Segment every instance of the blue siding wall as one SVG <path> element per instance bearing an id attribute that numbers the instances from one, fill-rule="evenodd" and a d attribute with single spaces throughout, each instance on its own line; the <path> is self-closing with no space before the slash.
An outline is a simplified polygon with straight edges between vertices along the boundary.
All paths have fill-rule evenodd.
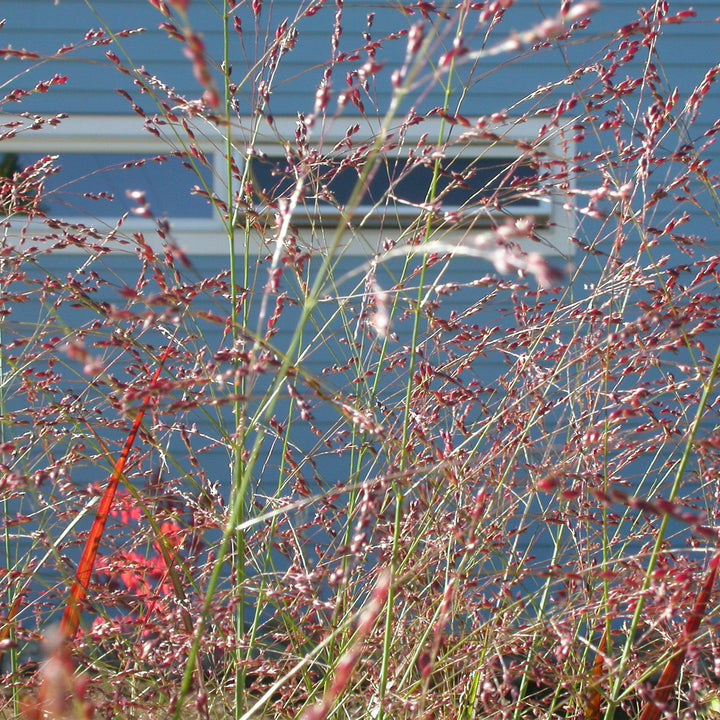
<path id="1" fill-rule="evenodd" d="M 142 29 L 142 33 L 121 39 L 122 49 L 133 62 L 189 98 L 198 95 L 198 88 L 180 42 L 172 40 L 157 26 L 166 19 L 144 0 L 99 0 L 93 3 L 98 15 L 93 14 L 82 0 L 63 0 L 57 4 L 43 0 L 6 0 L 0 12 L 7 22 L 0 34 L 0 45 L 52 55 L 63 45 L 82 45 L 86 30 L 105 28 L 113 32 Z M 336 9 L 334 3 L 326 3 L 314 16 L 296 19 L 299 4 L 290 0 L 266 1 L 256 28 L 248 3 L 242 3 L 236 12 L 244 27 L 242 43 L 231 30 L 233 79 L 238 85 L 260 57 L 281 21 L 295 22 L 298 33 L 297 45 L 281 62 L 270 107 L 276 115 L 293 115 L 298 111 L 311 112 L 314 92 L 332 55 L 330 41 Z M 509 53 L 479 60 L 463 104 L 467 115 L 483 114 L 509 108 L 544 84 L 562 79 L 577 61 L 583 61 L 602 48 L 617 28 L 638 19 L 634 2 L 606 1 L 587 28 L 567 47 L 562 43 L 534 52 L 526 49 L 516 58 Z M 104 45 L 69 54 L 66 60 L 45 58 L 38 62 L 5 61 L 0 77 L 5 81 L 22 72 L 18 85 L 30 88 L 33 81 L 57 72 L 69 76 L 68 85 L 61 91 L 26 99 L 22 108 L 32 112 L 127 113 L 127 105 L 115 92 L 115 88 L 128 86 L 104 56 Z M 394 2 L 363 3 L 351 0 L 344 2 L 339 52 L 358 53 L 359 59 L 338 65 L 333 76 L 334 87 L 339 90 L 345 82 L 343 71 L 358 68 L 367 58 L 363 33 L 380 42 L 375 58 L 386 65 L 375 87 L 381 112 L 391 93 L 390 71 L 403 63 L 407 38 L 385 39 L 421 20 L 419 13 L 405 15 Z M 666 27 L 658 44 L 664 63 L 660 70 L 670 86 L 677 86 L 686 95 L 716 57 L 717 26 L 711 23 L 718 11 L 712 0 L 692 3 L 699 16 L 689 46 L 687 26 Z M 517 2 L 487 40 L 488 47 L 505 38 L 510 30 L 523 31 L 558 12 L 558 1 Z M 202 33 L 209 56 L 218 64 L 222 58 L 221 2 L 191 2 L 189 17 L 193 30 Z M 465 41 L 470 50 L 479 48 L 484 41 L 479 27 L 475 34 L 466 28 Z M 435 59 L 449 48 L 453 37 L 440 37 L 435 50 Z M 422 104 L 429 108 L 442 99 L 436 87 Z M 250 77 L 244 95 L 249 99 L 253 83 Z M 367 28 L 367 14 L 374 13 L 373 27 Z M 417 92 L 425 93 L 428 83 L 420 83 Z"/>
<path id="2" fill-rule="evenodd" d="M 197 89 L 180 43 L 172 40 L 157 26 L 166 20 L 144 0 L 127 0 L 121 4 L 107 0 L 95 1 L 96 17 L 81 0 L 64 0 L 55 6 L 51 2 L 11 0 L 3 4 L 2 15 L 7 21 L 0 37 L 3 45 L 51 55 L 63 45 L 81 45 L 86 31 L 103 27 L 113 32 L 142 29 L 142 33 L 121 40 L 121 45 L 136 67 L 142 67 L 182 93 L 192 94 Z M 560 79 L 567 71 L 566 63 L 590 57 L 589 48 L 601 48 L 611 32 L 637 18 L 633 3 L 605 2 L 603 10 L 594 16 L 591 24 L 568 48 L 551 47 L 537 52 L 521 52 L 517 59 L 508 54 L 480 60 L 472 87 L 479 91 L 466 97 L 467 111 L 480 114 L 509 106 L 544 83 Z M 114 88 L 126 84 L 104 58 L 104 46 L 72 53 L 67 61 L 49 60 L 34 68 L 27 78 L 41 77 L 49 71 L 70 75 L 69 85 L 60 97 L 35 97 L 29 109 L 41 112 L 69 111 L 95 113 L 128 111 L 115 95 Z M 297 20 L 298 39 L 295 49 L 282 61 L 276 101 L 290 110 L 310 110 L 309 104 L 331 54 L 330 41 L 336 7 L 328 3 L 313 16 Z M 342 68 L 353 69 L 366 60 L 364 33 L 382 44 L 376 51 L 378 61 L 387 64 L 388 70 L 402 63 L 406 47 L 406 38 L 386 40 L 390 33 L 405 30 L 420 19 L 418 15 L 403 15 L 395 3 L 366 5 L 353 0 L 344 4 L 339 52 L 359 53 L 359 59 L 337 67 L 336 87 L 343 86 Z M 659 46 L 668 63 L 663 69 L 670 83 L 686 88 L 698 80 L 708 61 L 712 60 L 717 35 L 712 25 L 700 22 L 688 53 L 686 28 L 666 29 Z M 282 0 L 265 4 L 258 25 L 260 47 L 256 47 L 254 24 L 247 3 L 236 10 L 245 27 L 242 45 L 233 33 L 231 43 L 236 83 L 259 58 L 266 39 L 284 19 L 293 22 L 298 9 L 297 3 Z M 499 28 L 489 37 L 488 46 L 506 37 L 509 30 L 523 31 L 557 12 L 558 3 L 546 1 L 538 3 L 518 3 L 508 11 Z M 210 57 L 221 61 L 222 25 L 218 3 L 192 2 L 189 16 L 194 29 L 202 33 Z M 711 2 L 694 3 L 701 19 L 711 20 L 715 10 Z M 380 99 L 387 100 L 390 90 L 387 71 L 377 87 Z M 3 66 L 4 78 L 29 64 L 10 61 Z M 466 43 L 472 50 L 480 46 L 483 37 L 466 34 Z M 437 56 L 449 48 L 451 38 L 438 38 Z M 376 17 L 368 30 L 366 18 L 371 11 Z M 285 114 L 281 108 L 274 108 L 276 114 Z"/>

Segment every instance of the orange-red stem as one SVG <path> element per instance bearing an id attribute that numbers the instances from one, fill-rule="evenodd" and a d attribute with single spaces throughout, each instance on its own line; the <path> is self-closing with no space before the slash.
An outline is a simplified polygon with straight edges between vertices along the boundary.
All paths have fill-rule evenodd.
<path id="1" fill-rule="evenodd" d="M 146 395 L 124 444 L 122 451 L 115 464 L 106 489 L 102 497 L 89 535 L 85 545 L 67 603 L 63 615 L 60 627 L 62 634 L 67 638 L 73 638 L 78 629 L 82 604 L 86 598 L 88 588 L 101 540 L 119 482 L 122 477 L 131 450 L 140 428 L 142 421 L 151 401 L 151 393 L 161 374 L 164 364 L 169 356 L 171 348 L 169 344 L 152 379 Z"/>
<path id="2" fill-rule="evenodd" d="M 11 630 L 15 622 L 15 618 L 19 610 L 22 595 L 17 595 L 15 598 L 13 603 L 9 610 L 7 618 L 0 628 L 0 644 L 10 637 Z M 0 649 L 0 661 L 2 658 L 4 653 Z"/>
<path id="3" fill-rule="evenodd" d="M 598 646 L 598 651 L 593 666 L 591 676 L 593 682 L 590 689 L 590 693 L 586 705 L 586 716 L 587 720 L 601 720 L 601 712 L 602 696 L 600 688 L 604 672 L 605 659 L 604 655 L 607 642 L 607 625 Z"/>
<path id="4" fill-rule="evenodd" d="M 720 561 L 720 552 L 714 556 L 710 562 L 706 579 L 696 598 L 692 611 L 686 622 L 684 630 L 673 654 L 666 666 L 657 684 L 652 697 L 645 706 L 639 720 L 660 720 L 662 713 L 662 708 L 666 705 L 679 674 L 687 652 L 688 644 L 693 640 L 706 613 L 707 606 L 714 586 Z"/>

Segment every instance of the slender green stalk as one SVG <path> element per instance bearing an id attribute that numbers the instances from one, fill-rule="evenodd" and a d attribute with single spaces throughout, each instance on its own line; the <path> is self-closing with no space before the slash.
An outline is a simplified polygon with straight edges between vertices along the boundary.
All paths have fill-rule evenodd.
<path id="1" fill-rule="evenodd" d="M 421 319 L 423 314 L 428 264 L 428 256 L 423 253 L 415 303 L 403 411 L 403 420 L 401 437 L 399 467 L 401 475 L 412 461 L 407 452 L 410 433 L 411 407 L 415 383 L 415 371 L 418 361 Z M 383 647 L 380 674 L 378 720 L 384 720 L 385 716 L 384 701 L 387 689 L 392 651 L 395 588 L 394 584 L 390 587 L 385 610 Z M 395 505 L 393 528 L 391 569 L 395 571 L 398 566 L 404 495 L 401 484 L 393 483 L 392 489 Z M 441 165 L 439 159 L 434 163 L 432 176 L 427 194 L 427 202 L 432 203 L 436 197 Z M 452 82 L 454 67 L 453 61 L 448 71 L 443 103 L 443 111 L 447 113 L 452 97 Z M 425 222 L 424 234 L 425 242 L 430 240 L 432 233 L 432 217 L 429 213 Z M 463 10 L 459 15 L 455 38 L 461 37 L 466 14 Z M 445 123 L 443 118 L 439 131 L 439 143 L 444 139 Z"/>
<path id="2" fill-rule="evenodd" d="M 237 348 L 240 332 L 240 319 L 238 315 L 238 278 L 236 236 L 236 226 L 239 203 L 234 196 L 235 181 L 233 175 L 233 127 L 232 96 L 230 84 L 230 34 L 229 25 L 234 5 L 224 0 L 223 5 L 223 89 L 225 129 L 225 173 L 227 219 L 225 224 L 228 242 L 228 257 L 230 273 L 230 317 L 233 348 Z M 234 533 L 234 546 L 232 552 L 233 576 L 235 580 L 234 594 L 236 603 L 234 628 L 235 636 L 235 695 L 234 712 L 237 719 L 245 708 L 245 657 L 242 651 L 245 628 L 245 533 L 239 530 Z M 245 391 L 245 380 L 238 371 L 239 362 L 234 356 L 233 403 L 234 433 L 231 445 L 231 463 L 230 474 L 231 480 L 230 503 L 235 504 L 234 498 L 240 489 L 243 472 L 243 454 L 245 435 L 245 421 L 244 404 L 241 400 Z M 247 231 L 245 232 L 246 246 L 244 254 L 244 285 L 248 274 Z M 244 520 L 244 498 L 238 505 L 238 525 Z"/>
<path id="3" fill-rule="evenodd" d="M 6 591 L 8 614 L 6 619 L 7 625 L 7 634 L 3 630 L 3 640 L 9 641 L 10 645 L 9 653 L 10 669 L 13 678 L 12 689 L 12 698 L 13 710 L 15 717 L 19 717 L 20 711 L 20 693 L 17 681 L 17 674 L 19 666 L 19 656 L 16 641 L 15 625 L 18 606 L 19 600 L 15 583 L 8 583 Z M 3 340 L 4 319 L 0 317 L 0 443 L 5 444 L 8 438 L 6 428 L 6 383 L 5 354 Z M 7 522 L 4 527 L 3 538 L 6 577 L 10 577 L 13 566 L 12 538 L 10 526 Z M 9 517 L 9 508 L 7 499 L 3 496 L 2 505 L 3 517 Z"/>

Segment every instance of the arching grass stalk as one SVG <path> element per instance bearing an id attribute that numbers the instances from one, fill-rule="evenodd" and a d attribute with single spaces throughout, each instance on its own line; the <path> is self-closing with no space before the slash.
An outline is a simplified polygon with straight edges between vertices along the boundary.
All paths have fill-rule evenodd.
<path id="1" fill-rule="evenodd" d="M 411 340 L 404 402 L 399 465 L 401 475 L 407 466 L 409 459 L 405 451 L 410 431 L 410 411 L 418 349 L 423 302 L 426 291 L 426 276 L 428 265 L 428 257 L 424 254 L 422 259 L 411 333 Z M 383 705 L 387 687 L 392 649 L 395 586 L 391 583 L 385 608 L 384 631 L 379 686 L 379 705 L 378 720 L 384 720 L 385 712 Z M 393 573 L 397 571 L 403 508 L 403 494 L 399 485 L 394 481 L 392 488 L 395 505 L 390 568 Z M 446 69 L 447 77 L 443 99 L 443 112 L 447 114 L 452 96 L 452 80 L 455 64 L 453 58 Z M 427 201 L 431 204 L 436 197 L 441 165 L 438 158 L 433 165 L 433 172 L 427 194 Z M 461 38 L 467 10 L 463 9 L 459 15 L 455 35 L 456 41 Z M 432 214 L 428 213 L 425 223 L 424 234 L 425 244 L 430 240 L 432 233 Z M 443 116 L 440 126 L 438 140 L 442 142 L 445 128 L 445 120 Z M 431 41 L 431 36 L 424 40 L 422 51 L 426 51 Z M 443 9 L 447 9 L 450 4 L 445 2 Z"/>

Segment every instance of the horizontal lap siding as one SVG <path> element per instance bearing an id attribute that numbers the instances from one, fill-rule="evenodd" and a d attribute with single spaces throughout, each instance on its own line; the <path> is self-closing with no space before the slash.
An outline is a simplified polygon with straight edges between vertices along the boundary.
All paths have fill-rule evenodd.
<path id="1" fill-rule="evenodd" d="M 177 434 L 177 426 L 196 426 L 197 432 L 190 436 L 202 470 L 210 483 L 217 483 L 223 496 L 227 497 L 230 485 L 229 454 L 227 449 L 215 443 L 222 436 L 203 412 L 204 408 L 231 433 L 233 424 L 229 405 L 218 411 L 207 405 L 172 418 L 162 411 L 170 399 L 159 400 L 159 420 L 176 426 L 174 434 L 161 433 L 163 453 L 152 451 L 140 437 L 135 447 L 143 456 L 139 466 L 134 459 L 127 468 L 128 477 L 140 489 L 159 472 L 160 487 L 173 494 L 179 490 L 195 494 L 198 477 Z M 294 456 L 312 492 L 328 489 L 353 479 L 349 452 L 340 457 L 330 453 L 305 421 L 295 420 L 290 438 Z M 282 476 L 279 472 L 282 459 L 278 441 L 271 434 L 261 453 L 250 488 L 260 507 L 265 507 L 268 498 L 291 496 L 292 475 L 287 468 Z M 121 308 L 126 304 L 120 293 L 123 282 L 133 287 L 140 267 L 139 259 L 115 254 L 93 263 L 90 268 L 112 283 L 92 297 L 95 302 L 107 302 Z M 321 351 L 314 353 L 301 367 L 329 391 L 340 391 L 346 394 L 357 389 L 350 384 L 355 371 L 338 374 L 323 374 L 323 369 L 342 359 Z M 37 323 L 46 314 L 35 292 L 28 303 L 13 306 L 3 324 L 3 342 L 10 343 L 14 337 L 27 337 L 27 323 Z M 332 438 L 337 427 L 347 430 L 352 427 L 331 404 L 320 402 L 300 380 L 296 387 L 311 403 L 314 427 Z M 81 365 L 60 352 L 58 397 L 83 393 L 85 380 Z M 65 255 L 42 259 L 30 275 L 40 279 L 47 274 L 60 278 L 74 276 L 84 261 L 82 257 Z M 91 311 L 72 309 L 66 301 L 60 307 L 57 333 L 64 341 L 72 339 L 73 332 L 87 325 L 94 315 Z M 107 463 L 78 462 L 72 467 L 71 480 L 80 487 L 97 482 L 103 487 L 111 470 L 109 458 Z M 202 338 L 197 345 L 208 349 L 204 361 L 210 360 L 216 350 L 229 347 L 230 339 L 223 336 L 223 327 L 199 321 Z M 382 376 L 379 398 L 386 404 L 396 404 L 405 387 L 405 372 Z M 227 261 L 221 258 L 196 257 L 187 276 L 212 277 L 227 267 Z M 118 430 L 104 429 L 98 418 L 87 418 L 116 454 L 130 424 L 128 417 Z M 273 345 L 282 351 L 288 346 L 296 314 L 291 312 L 282 316 Z M 191 306 L 191 312 L 211 311 L 220 315 L 227 312 L 227 303 L 200 295 Z M 462 310 L 476 298 L 478 289 L 470 289 L 445 303 L 440 314 L 446 317 L 451 309 Z M 452 280 L 460 283 L 471 282 L 483 273 L 483 268 L 472 263 L 459 263 Z M 82 441 L 82 434 L 68 430 L 65 440 L 59 438 L 52 452 L 58 461 L 70 445 Z M 484 383 L 504 371 L 504 364 L 496 357 L 483 362 L 482 376 Z M 12 501 L 10 511 L 35 516 L 37 509 L 32 500 Z M 119 363 L 108 368 L 119 380 L 143 386 L 144 379 L 126 375 L 123 365 Z M 262 390 L 273 378 L 271 370 L 259 383 L 248 407 L 256 407 Z M 21 413 L 25 399 L 21 395 L 7 398 L 8 410 Z M 120 420 L 116 413 L 99 399 L 97 403 L 106 421 Z M 163 338 L 146 333 L 137 337 L 142 342 L 151 342 L 157 349 L 166 342 Z M 277 419 L 284 424 L 287 410 L 287 395 L 283 392 L 277 411 Z M 340 263 L 338 275 L 353 271 L 359 259 L 349 258 Z M 92 347 L 96 335 L 87 335 L 86 343 L 91 357 L 103 357 L 104 350 Z M 44 573 L 38 582 L 63 587 L 57 575 Z M 28 463 L 44 468 L 46 461 L 38 444 L 37 457 L 28 458 Z M 383 469 L 367 464 L 359 479 L 375 475 Z M 404 343 L 409 337 L 408 322 L 396 327 Z M 249 327 L 255 328 L 259 298 L 255 298 Z M 404 294 L 403 308 L 417 294 L 413 289 Z M 335 320 L 325 337 L 341 330 L 341 323 Z M 77 549 L 67 548 L 66 555 L 77 562 Z M 165 451 L 178 462 L 179 466 L 163 461 Z M 24 525 L 24 532 L 31 533 L 37 526 L 35 521 Z M 311 458 L 317 466 L 317 483 L 307 458 Z M 292 285 L 290 278 L 283 278 L 280 290 L 287 289 Z M 184 341 L 187 329 L 194 329 L 189 321 L 183 327 L 180 339 Z M 229 393 L 231 388 L 214 388 L 218 396 Z M 390 352 L 401 350 L 401 343 L 391 343 Z M 293 515 L 312 516 L 312 508 Z M 381 442 L 372 442 L 375 452 L 381 452 Z M 18 280 L 10 289 L 17 292 L 23 281 Z M 76 529 L 88 530 L 89 518 Z M 315 342 L 309 329 L 307 342 Z M 89 435 L 86 439 L 89 448 L 93 443 Z M 267 264 L 259 271 L 262 279 Z M 382 412 L 378 409 L 375 414 L 382 420 Z M 18 427 L 19 433 L 29 428 Z"/>
<path id="2" fill-rule="evenodd" d="M 339 304 L 333 299 L 319 305 L 319 312 L 311 319 L 303 346 L 314 350 L 301 366 L 311 377 L 317 378 L 329 392 L 338 391 L 349 393 L 355 373 L 353 369 L 340 373 L 323 373 L 324 369 L 348 359 L 351 355 L 346 345 L 336 342 L 337 338 L 356 335 L 355 317 L 360 309 L 360 299 L 353 301 L 344 308 L 350 325 L 346 333 L 340 318 L 330 319 L 333 310 Z M 223 318 L 228 312 L 227 302 L 202 295 L 195 298 L 189 309 L 189 318 L 183 325 L 183 339 L 188 332 L 199 333 L 202 337 L 189 341 L 206 351 L 205 361 L 211 360 L 215 352 L 229 347 L 230 339 L 223 336 L 223 325 L 208 322 L 199 315 L 209 311 Z M 139 260 L 114 254 L 90 265 L 92 269 L 113 284 L 103 286 L 91 299 L 97 303 L 107 303 L 122 309 L 126 303 L 121 294 L 124 284 L 134 286 L 139 270 Z M 4 324 L 4 343 L 10 343 L 14 337 L 24 337 L 29 327 L 45 318 L 49 310 L 40 305 L 36 293 L 28 292 L 29 302 L 12 306 Z M 64 342 L 72 339 L 74 333 L 89 324 L 97 316 L 93 310 L 72 307 L 73 303 L 64 301 L 57 311 L 57 333 Z M 73 276 L 85 261 L 82 256 L 64 255 L 41 260 L 28 277 L 33 278 Z M 471 306 L 484 291 L 469 287 L 449 296 L 438 311 L 438 316 L 447 318 L 451 311 L 461 312 Z M 271 346 L 282 352 L 288 346 L 291 334 L 295 328 L 298 311 L 291 308 L 281 316 L 278 333 L 271 339 Z M 204 277 L 211 277 L 224 269 L 228 263 L 223 257 L 192 257 L 192 270 L 186 276 L 190 283 L 195 272 Z M 488 270 L 484 263 L 453 262 L 452 281 L 464 285 L 478 279 Z M 64 358 L 67 371 L 61 370 L 61 391 L 78 391 L 85 381 L 81 366 Z M 410 320 L 394 324 L 392 329 L 399 334 L 398 340 L 390 343 L 389 353 L 398 352 L 410 338 Z M 415 280 L 400 296 L 398 304 L 401 311 L 407 309 L 417 294 Z M 340 416 L 337 411 L 330 410 L 319 413 L 317 420 L 318 427 L 329 428 Z M 496 357 L 490 357 L 484 364 L 488 378 L 503 372 L 505 365 Z M 256 327 L 260 299 L 257 295 L 252 301 L 248 328 L 253 331 Z M 140 382 L 133 376 L 126 376 L 122 366 L 112 366 L 109 370 L 123 382 Z M 338 267 L 338 276 L 356 267 L 358 258 L 346 258 Z M 141 342 L 150 342 L 158 348 L 167 342 L 160 335 L 151 340 L 146 334 L 138 337 Z M 19 280 L 9 285 L 10 292 L 17 292 L 22 288 L 32 289 L 35 285 Z M 486 318 L 482 314 L 467 322 L 504 324 L 500 318 Z M 292 280 L 283 278 L 280 290 L 291 290 Z M 197 418 L 201 429 L 210 430 L 207 419 Z M 92 344 L 96 334 L 87 337 L 88 348 L 93 356 Z M 372 362 L 377 356 L 375 351 L 366 351 L 366 357 Z M 363 342 L 368 349 L 379 346 L 366 338 Z M 378 275 L 386 290 L 391 290 L 390 282 Z M 322 326 L 322 335 L 315 337 L 314 325 Z M 221 396 L 231 390 L 218 387 L 214 390 Z M 319 408 L 322 402 L 309 397 L 315 407 Z M 20 399 L 11 400 L 16 410 Z M 338 357 L 330 355 L 330 349 L 337 351 Z M 196 329 L 193 314 L 198 317 Z M 383 391 L 396 391 L 397 386 Z M 267 264 L 260 271 L 264 275 Z"/>
<path id="3" fill-rule="evenodd" d="M 104 58 L 105 47 L 89 48 L 37 67 L 20 79 L 21 86 L 56 72 L 70 75 L 67 87 L 25 100 L 23 108 L 40 112 L 70 111 L 91 113 L 128 112 L 127 104 L 114 92 L 116 87 L 127 87 L 127 79 L 117 74 Z M 165 19 L 146 2 L 139 1 L 118 3 L 104 0 L 95 3 L 99 17 L 115 32 L 125 29 L 145 28 L 145 33 L 120 41 L 136 67 L 143 67 L 179 92 L 194 97 L 200 92 L 180 43 L 171 40 L 156 26 Z M 566 72 L 563 50 L 548 48 L 515 61 L 506 54 L 480 61 L 465 106 L 466 115 L 482 114 L 509 107 L 548 81 L 562 78 Z M 331 57 L 329 38 L 334 18 L 334 5 L 325 6 L 313 17 L 299 19 L 297 48 L 282 58 L 270 108 L 277 115 L 311 111 L 314 92 Z M 4 3 L 1 12 L 8 22 L 0 35 L 0 44 L 51 54 L 62 44 L 80 44 L 87 29 L 100 27 L 100 21 L 78 0 L 42 4 L 43 23 L 37 22 L 37 4 L 14 0 Z M 706 66 L 714 60 L 717 35 L 715 24 L 707 22 L 694 25 L 692 49 L 687 46 L 688 28 L 665 27 L 659 46 L 664 62 L 662 69 L 671 83 L 686 91 L 700 80 Z M 403 16 L 393 6 L 374 5 L 371 9 L 356 0 L 344 4 L 340 52 L 360 51 L 360 60 L 338 65 L 333 78 L 336 92 L 344 86 L 346 71 L 357 68 L 367 57 L 362 50 L 368 10 L 375 12 L 375 21 L 369 32 L 373 40 L 382 40 L 392 30 L 407 29 L 419 16 Z M 618 25 L 635 20 L 635 9 L 628 3 L 606 3 L 587 30 L 579 34 L 568 50 L 571 63 L 587 58 L 590 48 L 600 50 Z M 558 3 L 545 2 L 537 4 L 517 3 L 489 38 L 488 46 L 505 38 L 509 30 L 524 31 L 557 11 Z M 194 29 L 202 33 L 209 55 L 218 63 L 223 56 L 219 14 L 207 3 L 192 3 L 189 16 Z M 244 5 L 238 11 L 244 26 L 243 48 L 234 33 L 230 36 L 236 83 L 257 60 L 252 16 Z M 404 61 L 406 38 L 384 41 L 375 58 L 385 65 L 374 88 L 381 103 L 387 103 L 391 93 L 389 74 Z M 265 3 L 259 24 L 262 35 L 274 35 L 275 28 L 285 18 L 293 19 L 298 7 L 295 2 Z M 2 64 L 4 78 L 28 68 L 28 64 L 10 60 Z M 695 4 L 701 20 L 712 21 L 715 13 L 712 3 Z M 466 41 L 471 50 L 481 45 L 482 35 L 466 28 Z M 427 108 L 440 103 L 442 97 L 437 90 L 422 103 Z M 451 36 L 438 43 L 434 52 L 435 59 L 450 46 Z M 425 82 L 417 90 L 425 90 Z"/>
<path id="4" fill-rule="evenodd" d="M 341 458 L 328 453 L 304 421 L 294 423 L 291 439 L 295 460 L 301 463 L 310 455 L 318 465 L 319 487 L 327 489 L 353 478 L 347 454 Z M 128 473 L 140 487 L 162 467 L 161 484 L 193 492 L 194 470 L 187 460 L 183 446 L 175 436 L 167 448 L 187 473 L 187 478 L 173 464 L 165 465 L 157 451 L 144 458 L 140 467 L 132 464 Z M 282 459 L 276 440 L 268 440 L 258 463 L 252 485 L 259 507 L 265 507 L 266 497 L 291 495 L 291 475 L 277 472 Z M 115 288 L 106 288 L 94 299 L 124 306 L 118 291 L 123 281 L 133 286 L 140 263 L 134 258 L 112 255 L 95 264 L 92 269 L 107 278 L 116 278 Z M 336 361 L 330 354 L 317 352 L 302 364 L 302 369 L 329 389 L 351 392 L 352 371 L 340 374 L 323 374 L 321 370 Z M 226 497 L 229 486 L 229 454 L 224 448 L 216 446 L 198 455 L 200 466 L 211 483 L 217 483 Z M 480 359 L 463 380 L 478 379 L 484 386 L 493 386 L 495 378 L 505 373 L 513 359 L 489 351 L 488 357 Z M 29 303 L 13 307 L 4 322 L 4 341 L 8 342 L 14 333 L 23 334 L 24 322 L 32 322 L 43 316 L 36 295 Z M 317 400 L 300 380 L 296 387 L 311 403 L 315 426 L 324 434 L 337 423 L 347 429 L 349 425 L 334 408 Z M 173 417 L 163 416 L 164 421 L 187 425 L 196 424 L 198 432 L 191 437 L 197 451 L 212 444 L 204 437 L 219 438 L 218 431 L 199 410 Z M 540 566 L 550 558 L 552 546 L 548 525 L 543 524 L 530 530 L 519 540 L 519 551 L 532 545 L 532 554 Z M 391 407 L 399 402 L 405 390 L 406 373 L 399 371 L 383 377 L 379 395 L 382 402 Z M 445 300 L 437 314 L 447 319 L 451 310 L 464 311 L 486 291 L 469 286 Z M 47 259 L 36 275 L 48 272 L 61 278 L 74 273 L 82 261 L 75 255 Z M 452 280 L 460 284 L 470 283 L 484 274 L 485 265 L 461 260 L 452 264 Z M 222 338 L 222 327 L 201 322 L 204 339 L 198 345 L 207 347 L 209 357 L 218 349 L 229 346 L 229 338 Z M 85 464 L 74 469 L 72 479 L 79 484 L 104 482 L 109 469 Z M 193 257 L 193 269 L 202 277 L 212 277 L 227 266 L 222 258 Z M 273 345 L 280 350 L 287 348 L 293 328 L 294 312 L 281 317 L 278 334 L 273 338 Z M 83 387 L 81 368 L 66 360 L 72 370 L 61 382 L 61 392 L 79 392 Z M 469 321 L 482 325 L 500 325 L 510 330 L 515 324 L 511 317 L 481 313 Z M 200 296 L 192 305 L 192 311 L 211 311 L 222 314 L 225 303 Z M 409 331 L 407 324 L 392 327 L 400 333 L 400 343 L 391 343 L 390 352 L 397 352 L 407 340 Z M 226 430 L 233 428 L 228 406 L 222 411 L 207 409 L 223 423 Z M 60 312 L 71 327 L 80 327 L 80 317 L 65 305 Z M 312 492 L 318 489 L 309 465 L 305 463 L 301 468 Z M 357 258 L 346 258 L 339 266 L 338 275 L 353 271 Z M 367 464 L 359 479 L 379 473 L 383 468 Z M 278 421 L 284 422 L 287 402 L 284 394 L 277 412 Z M 425 359 L 435 364 L 442 348 L 429 351 Z M 120 442 L 123 431 L 103 433 L 109 440 Z M 403 306 L 417 294 L 409 288 L 404 294 Z M 258 306 L 256 297 L 250 327 L 255 328 Z M 383 289 L 391 289 L 391 281 L 379 274 Z M 291 279 L 286 275 L 281 282 L 281 290 L 291 287 Z M 112 371 L 127 382 L 121 365 Z M 273 379 L 271 373 L 260 381 L 260 389 Z M 53 450 L 56 457 L 62 457 L 62 442 Z M 528 512 L 540 514 L 540 506 L 532 505 Z M 381 441 L 372 443 L 376 451 L 381 451 Z M 113 419 L 113 412 L 104 409 L 106 418 Z M 229 392 L 229 388 L 216 388 L 218 394 Z M 14 410 L 17 402 L 10 397 L 9 406 Z M 309 329 L 306 342 L 315 342 Z M 515 473 L 525 472 L 520 461 Z M 155 340 L 157 347 L 165 342 L 159 336 Z M 642 471 L 642 459 L 637 465 L 637 473 Z M 82 313 L 83 324 L 91 313 Z M 382 409 L 377 409 L 376 416 L 382 419 Z M 481 443 L 478 457 L 486 450 Z M 148 450 L 141 440 L 137 447 Z M 22 511 L 29 514 L 30 509 L 26 504 Z M 46 582 L 56 582 L 55 578 L 47 577 Z M 259 271 L 262 278 L 266 265 Z M 468 422 L 480 419 L 474 416 Z"/>

